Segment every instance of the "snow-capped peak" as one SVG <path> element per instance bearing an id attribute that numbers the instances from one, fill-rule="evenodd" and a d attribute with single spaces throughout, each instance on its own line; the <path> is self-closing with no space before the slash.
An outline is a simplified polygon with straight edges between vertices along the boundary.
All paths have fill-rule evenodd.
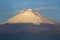
<path id="1" fill-rule="evenodd" d="M 21 12 L 19 12 L 19 14 L 11 18 L 7 21 L 4 23 L 31 23 L 35 24 L 46 23 L 54 24 L 54 22 L 41 15 L 40 13 L 32 9 L 29 9 L 25 10 Z"/>

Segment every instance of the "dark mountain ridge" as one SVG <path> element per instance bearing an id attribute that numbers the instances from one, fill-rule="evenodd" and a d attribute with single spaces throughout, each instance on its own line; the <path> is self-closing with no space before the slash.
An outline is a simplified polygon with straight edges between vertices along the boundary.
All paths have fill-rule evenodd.
<path id="1" fill-rule="evenodd" d="M 36 25 L 31 23 L 16 23 L 18 24 L 14 23 L 15 24 L 9 23 L 4 24 L 0 25 L 0 40 L 60 40 L 60 26 L 53 24 L 44 23 L 40 23 L 40 25 Z"/>

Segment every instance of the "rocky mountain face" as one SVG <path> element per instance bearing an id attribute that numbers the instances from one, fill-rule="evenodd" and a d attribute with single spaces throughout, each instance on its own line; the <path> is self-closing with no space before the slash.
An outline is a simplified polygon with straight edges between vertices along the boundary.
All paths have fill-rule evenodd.
<path id="1" fill-rule="evenodd" d="M 20 12 L 18 12 L 20 13 L 15 16 L 11 18 L 5 22 L 1 25 L 0 26 L 0 40 L 60 40 L 60 25 L 59 25 L 55 22 L 47 18 L 42 15 L 40 15 L 42 14 L 32 9 L 26 9 L 28 10 L 24 10 Z"/>

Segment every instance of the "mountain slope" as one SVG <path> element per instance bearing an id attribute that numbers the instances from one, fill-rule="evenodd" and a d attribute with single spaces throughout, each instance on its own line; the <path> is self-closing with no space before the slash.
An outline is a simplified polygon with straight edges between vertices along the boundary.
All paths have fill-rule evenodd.
<path id="1" fill-rule="evenodd" d="M 56 24 L 54 22 L 41 15 L 40 13 L 32 9 L 29 9 L 25 10 L 21 12 L 19 12 L 19 14 L 11 18 L 7 21 L 4 23 L 31 23 L 36 24 L 45 23 Z"/>

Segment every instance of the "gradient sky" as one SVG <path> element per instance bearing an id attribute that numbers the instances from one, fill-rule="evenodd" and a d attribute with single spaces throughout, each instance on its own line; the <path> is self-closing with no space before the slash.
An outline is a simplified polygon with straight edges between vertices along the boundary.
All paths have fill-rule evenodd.
<path id="1" fill-rule="evenodd" d="M 44 15 L 49 18 L 53 19 L 57 21 L 60 21 L 60 0 L 0 0 L 0 23 L 1 23 L 12 17 L 18 13 L 16 12 L 18 12 L 25 9 L 31 8 L 35 9 L 39 11 Z"/>

